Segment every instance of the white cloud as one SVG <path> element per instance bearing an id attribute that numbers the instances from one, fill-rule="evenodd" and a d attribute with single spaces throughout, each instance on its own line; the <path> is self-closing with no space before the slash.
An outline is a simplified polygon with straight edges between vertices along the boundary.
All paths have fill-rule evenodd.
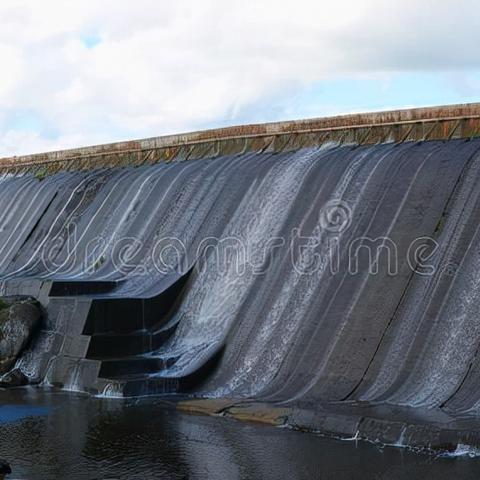
<path id="1" fill-rule="evenodd" d="M 0 101 L 2 105 L 7 106 L 12 103 L 12 96 L 15 92 L 19 82 L 21 79 L 25 67 L 23 63 L 22 53 L 21 49 L 11 45 L 0 43 L 0 57 L 1 65 L 8 67 L 2 70 L 0 76 Z"/>
<path id="2" fill-rule="evenodd" d="M 97 2 L 43 0 L 2 0 L 0 9 L 0 154 L 12 154 L 181 131 L 235 121 L 245 110 L 323 79 L 347 75 L 384 75 L 390 72 L 415 71 L 465 71 L 479 68 L 480 14 L 476 1 L 427 0 L 423 2 L 367 0 L 308 1 L 284 2 L 271 0 L 254 2 L 223 0 L 161 2 L 152 0 L 121 1 L 105 0 Z M 25 111 L 39 119 L 34 128 L 10 120 Z M 94 36 L 100 42 L 90 49 L 88 38 Z"/>

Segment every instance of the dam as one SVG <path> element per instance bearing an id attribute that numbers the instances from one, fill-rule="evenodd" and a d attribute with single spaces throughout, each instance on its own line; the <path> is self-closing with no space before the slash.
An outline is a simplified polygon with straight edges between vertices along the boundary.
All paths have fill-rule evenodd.
<path id="1" fill-rule="evenodd" d="M 444 451 L 480 448 L 480 103 L 229 128 L 0 160 L 0 296 L 31 296 L 40 302 L 44 319 L 32 342 L 1 381 L 4 386 L 18 382 L 112 398 L 161 396 L 171 400 L 179 410 L 195 413 L 219 414 L 333 436 Z"/>

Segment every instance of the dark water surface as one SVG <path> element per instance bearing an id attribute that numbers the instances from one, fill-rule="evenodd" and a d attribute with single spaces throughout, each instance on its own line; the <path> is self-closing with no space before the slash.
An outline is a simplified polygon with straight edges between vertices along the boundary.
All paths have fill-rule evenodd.
<path id="1" fill-rule="evenodd" d="M 441 479 L 480 478 L 480 459 L 467 457 L 441 458 L 415 453 L 399 448 L 390 447 L 382 448 L 363 442 L 333 440 L 310 434 L 291 431 L 284 429 L 240 423 L 232 419 L 184 415 L 168 407 L 159 399 L 121 401 L 93 398 L 75 394 L 27 389 L 0 392 L 0 455 L 11 463 L 14 473 L 8 478 L 42 479 L 222 479 L 369 479 Z"/>

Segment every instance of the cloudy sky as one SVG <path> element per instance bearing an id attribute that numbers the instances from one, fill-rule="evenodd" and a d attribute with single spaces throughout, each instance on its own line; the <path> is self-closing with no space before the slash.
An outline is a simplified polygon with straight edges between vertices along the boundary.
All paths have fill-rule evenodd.
<path id="1" fill-rule="evenodd" d="M 94 2 L 71 0 L 0 0 L 0 156 L 21 154 L 237 124 L 281 120 L 392 108 L 479 101 L 480 95 L 480 10 L 477 0 L 334 0 L 298 0 L 290 2 L 279 0 L 174 0 L 98 0 Z"/>

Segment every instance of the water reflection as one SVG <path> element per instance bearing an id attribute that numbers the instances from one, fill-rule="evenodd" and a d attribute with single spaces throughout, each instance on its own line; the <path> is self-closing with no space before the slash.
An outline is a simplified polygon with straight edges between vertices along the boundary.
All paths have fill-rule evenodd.
<path id="1" fill-rule="evenodd" d="M 58 392 L 44 392 L 32 389 L 23 389 L 0 393 L 0 457 L 6 458 L 15 470 L 11 478 L 87 480 L 100 479 L 220 479 L 320 479 L 393 478 L 423 479 L 479 478 L 480 461 L 468 458 L 445 459 L 416 454 L 397 448 L 378 449 L 370 444 L 330 440 L 317 436 L 275 428 L 245 424 L 224 418 L 198 417 L 180 414 L 157 399 L 123 401 L 98 399 Z M 6 407 L 9 415 L 1 415 Z"/>

